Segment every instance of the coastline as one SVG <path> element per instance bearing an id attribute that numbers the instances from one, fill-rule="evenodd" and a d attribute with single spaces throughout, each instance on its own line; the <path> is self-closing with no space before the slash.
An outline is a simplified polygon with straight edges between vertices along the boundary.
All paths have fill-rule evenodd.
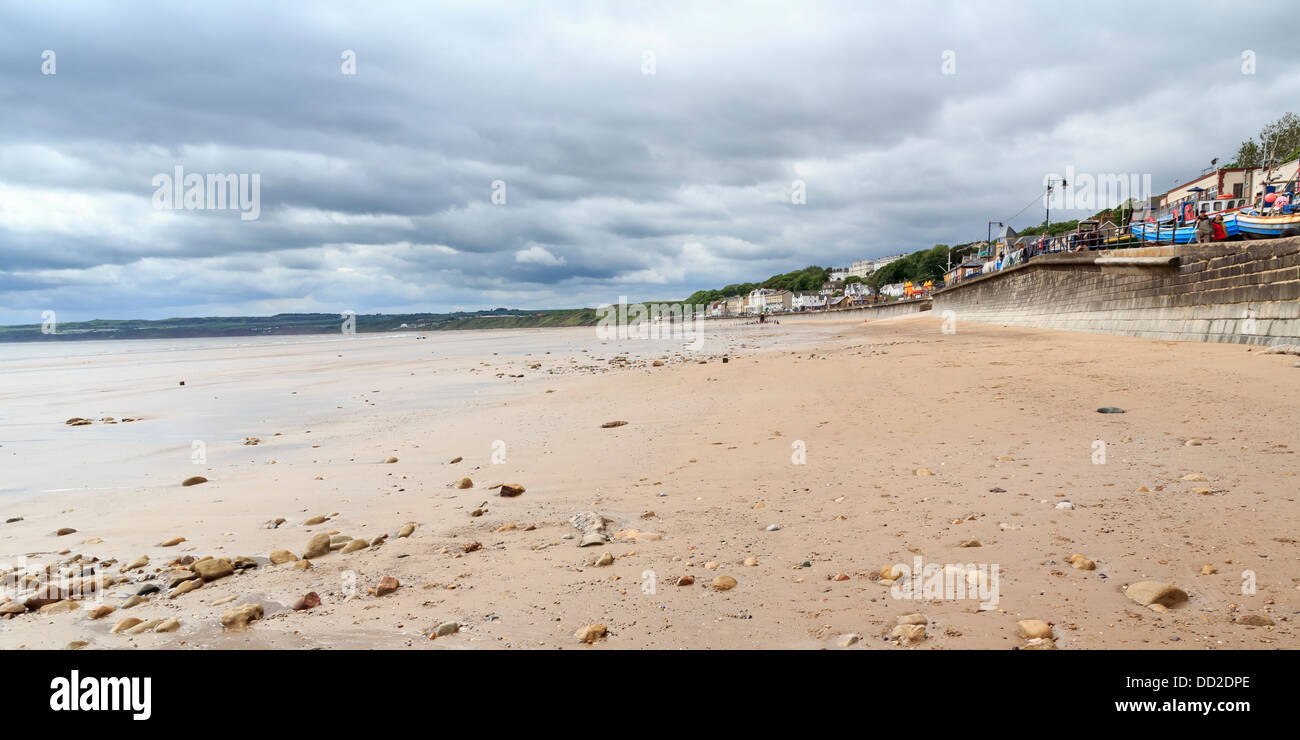
<path id="1" fill-rule="evenodd" d="M 93 648 L 166 647 L 579 647 L 573 632 L 587 624 L 608 625 L 607 648 L 837 647 L 843 635 L 860 635 L 851 649 L 901 648 L 882 638 L 900 615 L 922 612 L 930 623 L 922 649 L 1019 648 L 1018 619 L 1051 621 L 1060 648 L 1296 648 L 1291 617 L 1300 607 L 1295 581 L 1295 430 L 1285 413 L 1299 401 L 1290 360 L 1234 347 L 969 324 L 944 335 L 939 317 L 924 315 L 869 323 L 824 321 L 737 330 L 696 358 L 655 342 L 633 342 L 625 364 L 603 353 L 605 372 L 545 373 L 547 363 L 575 360 L 595 332 L 529 373 L 530 355 L 460 357 L 446 369 L 467 377 L 474 362 L 495 390 L 445 406 L 415 401 L 446 387 L 426 380 L 414 359 L 356 356 L 325 386 L 327 395 L 345 389 L 350 412 L 303 430 L 256 418 L 226 436 L 257 435 L 259 445 L 235 450 L 248 461 L 215 467 L 207 483 L 183 489 L 170 469 L 164 482 L 103 492 L 0 501 L 15 523 L 0 525 L 0 556 L 37 553 L 41 563 L 67 560 L 60 548 L 122 563 L 148 553 L 152 570 L 177 556 L 256 557 L 281 548 L 300 554 L 314 533 L 389 539 L 377 547 L 325 555 L 304 571 L 266 565 L 214 581 L 173 600 L 161 595 L 102 620 L 87 620 L 85 608 L 55 615 L 24 614 L 0 623 L 0 648 L 59 647 L 80 639 Z M 880 568 L 919 557 L 930 563 L 997 563 L 1001 586 L 997 609 L 981 611 L 973 600 L 898 600 L 880 581 Z M 286 353 L 229 371 L 245 385 L 285 394 L 320 377 L 313 364 Z M 1125 597 L 1121 586 L 1148 579 L 1177 584 L 1191 600 L 1167 613 L 1152 612 Z M 222 632 L 220 599 L 262 603 L 267 616 L 245 633 Z M 588 510 L 609 518 L 612 542 L 580 548 L 569 518 Z M 180 632 L 128 636 L 107 631 L 117 617 L 179 618 Z M 287 606 L 310 590 L 320 594 L 322 606 L 296 613 Z M 1274 628 L 1238 624 L 1241 614 L 1272 614 Z M 367 594 L 385 575 L 402 582 L 390 596 Z M 485 486 L 520 483 L 525 493 L 508 499 Z M 1239 572 L 1254 572 L 1258 593 L 1241 595 Z M 1094 572 L 1068 567 L 1072 552 L 1096 562 Z M 430 641 L 429 630 L 456 621 L 458 633 Z M 738 581 L 729 591 L 708 587 L 721 574 Z M 1106 462 L 1094 463 L 1095 441 L 1105 442 Z M 335 514 L 323 525 L 303 526 L 309 516 Z M 1097 415 L 1100 406 L 1122 406 L 1124 415 Z M 109 594 L 134 593 L 135 583 L 107 588 Z M 409 537 L 395 536 L 407 521 L 418 525 Z M 349 578 L 360 588 L 353 599 L 343 593 Z M 613 565 L 591 565 L 609 551 Z M 153 466 L 157 452 L 132 464 Z M 473 488 L 451 487 L 466 476 Z"/>

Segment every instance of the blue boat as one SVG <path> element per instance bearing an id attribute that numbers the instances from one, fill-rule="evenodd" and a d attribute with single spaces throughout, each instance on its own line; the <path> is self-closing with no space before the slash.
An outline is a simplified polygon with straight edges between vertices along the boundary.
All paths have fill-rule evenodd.
<path id="1" fill-rule="evenodd" d="M 1278 213 L 1271 213 L 1265 214 L 1254 208 L 1243 209 L 1237 217 L 1239 231 L 1249 238 L 1267 238 L 1300 235 L 1300 213 L 1295 213 L 1295 206 L 1286 206 Z"/>
<path id="2" fill-rule="evenodd" d="M 1237 218 L 1237 212 L 1248 203 L 1244 198 L 1219 198 L 1204 200 L 1191 200 L 1166 206 L 1153 213 L 1148 211 L 1145 218 L 1138 214 L 1128 228 L 1133 235 L 1146 242 L 1183 244 L 1195 242 L 1196 238 L 1195 230 L 1197 217 L 1203 215 L 1211 219 L 1221 217 L 1227 238 L 1231 238 L 1242 233 Z"/>
<path id="3" fill-rule="evenodd" d="M 1144 241 L 1155 243 L 1170 243 L 1181 244 L 1194 242 L 1196 238 L 1194 220 L 1191 224 L 1181 225 L 1171 218 L 1165 221 L 1145 222 L 1135 222 L 1130 225 L 1130 231 L 1136 236 Z M 1237 217 L 1238 212 L 1222 213 L 1222 221 L 1226 234 L 1230 238 L 1243 232 Z"/>

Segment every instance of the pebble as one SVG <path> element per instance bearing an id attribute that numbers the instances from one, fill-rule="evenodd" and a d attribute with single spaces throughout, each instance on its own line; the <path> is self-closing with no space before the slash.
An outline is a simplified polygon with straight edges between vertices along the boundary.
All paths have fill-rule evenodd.
<path id="1" fill-rule="evenodd" d="M 855 633 L 850 633 L 841 636 L 837 642 L 838 646 L 843 648 L 851 646 L 860 641 L 860 636 Z"/>
<path id="2" fill-rule="evenodd" d="M 595 561 L 594 565 L 600 567 L 612 565 L 615 561 L 614 557 L 610 552 L 605 552 Z"/>
<path id="3" fill-rule="evenodd" d="M 346 554 L 367 548 L 370 544 L 364 539 L 358 538 L 349 541 L 342 547 L 342 553 Z"/>
<path id="4" fill-rule="evenodd" d="M 56 536 L 65 536 L 79 531 L 73 528 L 72 528 L 64 527 L 66 528 L 61 528 L 56 531 Z"/>
<path id="5" fill-rule="evenodd" d="M 1050 639 L 1054 637 L 1052 628 L 1048 623 L 1041 620 L 1033 619 L 1021 620 L 1017 623 L 1020 636 L 1027 639 L 1046 638 Z"/>
<path id="6" fill-rule="evenodd" d="M 449 621 L 441 624 L 437 627 L 434 633 L 434 637 L 443 637 L 455 634 L 459 631 L 460 627 L 459 623 L 454 621 Z"/>
<path id="7" fill-rule="evenodd" d="M 582 643 L 591 644 L 597 640 L 607 636 L 607 627 L 603 624 L 592 624 L 579 628 L 574 634 Z"/>
<path id="8" fill-rule="evenodd" d="M 226 559 L 209 559 L 197 562 L 192 566 L 192 570 L 200 576 L 204 582 L 208 582 L 220 579 L 234 574 L 234 569 L 232 564 Z"/>
<path id="9" fill-rule="evenodd" d="M 290 562 L 297 561 L 298 557 L 291 552 L 287 550 L 280 549 L 271 551 L 269 557 L 271 564 L 276 565 Z"/>
<path id="10" fill-rule="evenodd" d="M 168 599 L 173 599 L 197 589 L 201 587 L 203 582 L 198 578 L 185 581 L 172 590 L 168 595 Z"/>
<path id="11" fill-rule="evenodd" d="M 414 532 L 416 527 L 414 523 L 408 523 L 403 525 L 397 534 L 397 538 L 405 538 L 410 536 Z"/>
<path id="12" fill-rule="evenodd" d="M 1239 624 L 1250 626 L 1275 626 L 1274 620 L 1266 615 L 1253 614 L 1239 616 L 1236 621 Z"/>
<path id="13" fill-rule="evenodd" d="M 182 486 L 188 487 L 208 482 L 208 479 L 202 476 L 193 476 L 186 479 L 182 482 Z"/>
<path id="14" fill-rule="evenodd" d="M 320 558 L 329 553 L 331 541 L 330 535 L 326 533 L 319 533 L 314 535 L 309 541 L 302 556 L 306 559 Z"/>
<path id="15" fill-rule="evenodd" d="M 147 555 L 142 555 L 137 558 L 126 565 L 124 569 L 128 571 L 142 568 L 148 565 L 150 561 Z"/>
<path id="16" fill-rule="evenodd" d="M 74 601 L 68 599 L 64 599 L 40 607 L 38 611 L 42 614 L 50 614 L 63 613 L 79 609 L 79 605 Z"/>
<path id="17" fill-rule="evenodd" d="M 1175 586 L 1155 581 L 1141 581 L 1128 586 L 1125 592 L 1130 599 L 1142 605 L 1159 604 L 1166 607 L 1171 607 L 1186 601 L 1188 597 L 1185 591 Z"/>
<path id="18" fill-rule="evenodd" d="M 127 609 L 149 600 L 143 595 L 138 594 L 132 596 L 125 600 L 120 608 Z"/>
<path id="19" fill-rule="evenodd" d="M 305 611 L 317 606 L 321 603 L 319 595 L 316 592 L 312 591 L 297 599 L 293 604 L 291 608 L 295 611 Z"/>
<path id="20" fill-rule="evenodd" d="M 144 620 L 133 617 L 125 617 L 116 622 L 110 630 L 110 633 L 120 633 L 142 623 Z"/>
<path id="21" fill-rule="evenodd" d="M 1201 575 L 1213 575 L 1218 573 L 1217 567 L 1211 564 L 1207 564 L 1202 567 L 1201 571 Z"/>
<path id="22" fill-rule="evenodd" d="M 959 547 L 965 548 L 969 548 L 982 547 L 982 545 L 978 539 L 973 538 L 968 540 L 964 541 L 959 544 Z"/>
<path id="23" fill-rule="evenodd" d="M 766 527 L 766 531 L 777 531 L 781 529 L 781 526 L 778 524 L 771 524 Z"/>
<path id="24" fill-rule="evenodd" d="M 99 605 L 87 613 L 87 618 L 93 620 L 100 619 L 114 612 L 115 608 L 108 605 Z"/>
<path id="25" fill-rule="evenodd" d="M 175 618 L 170 618 L 158 624 L 154 629 L 155 632 L 162 633 L 166 633 L 178 631 L 181 625 L 179 619 Z"/>
<path id="26" fill-rule="evenodd" d="M 376 596 L 383 596 L 395 592 L 400 586 L 400 582 L 395 578 L 390 576 L 386 576 L 381 578 L 376 588 Z"/>
<path id="27" fill-rule="evenodd" d="M 171 547 L 182 543 L 186 541 L 186 538 L 182 537 L 175 537 L 159 543 L 158 547 Z"/>
<path id="28" fill-rule="evenodd" d="M 757 558 L 752 557 L 748 557 L 743 561 L 743 565 L 751 567 L 760 565 Z"/>
<path id="29" fill-rule="evenodd" d="M 693 576 L 688 574 L 686 575 L 682 575 L 676 582 L 676 586 L 689 586 L 694 584 L 695 580 Z"/>
<path id="30" fill-rule="evenodd" d="M 736 579 L 727 575 L 719 575 L 712 580 L 711 587 L 718 591 L 726 591 L 735 587 L 738 583 Z"/>

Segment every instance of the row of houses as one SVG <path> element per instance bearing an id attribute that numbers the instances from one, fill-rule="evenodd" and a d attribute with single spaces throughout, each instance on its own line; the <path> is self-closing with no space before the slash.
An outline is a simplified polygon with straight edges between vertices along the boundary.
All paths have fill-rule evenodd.
<path id="1" fill-rule="evenodd" d="M 904 290 L 904 283 L 882 286 L 879 295 L 874 295 L 867 283 L 857 282 L 845 283 L 833 280 L 828 282 L 818 291 L 793 291 L 762 288 L 756 289 L 745 295 L 739 295 L 710 303 L 707 309 L 707 315 L 712 317 L 731 316 L 747 316 L 843 308 L 864 305 L 889 297 L 902 297 Z"/>

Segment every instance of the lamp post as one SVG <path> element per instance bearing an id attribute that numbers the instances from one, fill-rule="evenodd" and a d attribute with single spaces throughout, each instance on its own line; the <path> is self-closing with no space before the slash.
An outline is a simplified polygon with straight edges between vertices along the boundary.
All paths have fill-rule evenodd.
<path id="1" fill-rule="evenodd" d="M 1055 183 L 1059 182 L 1062 189 L 1068 188 L 1068 183 L 1065 179 L 1055 180 L 1049 179 L 1046 184 L 1045 203 L 1044 237 L 1050 238 L 1050 199 L 1053 189 Z"/>
<path id="2" fill-rule="evenodd" d="M 1005 225 L 1001 222 L 989 221 L 988 226 L 986 237 L 986 245 L 991 246 L 991 226 L 995 224 L 1001 227 Z"/>

